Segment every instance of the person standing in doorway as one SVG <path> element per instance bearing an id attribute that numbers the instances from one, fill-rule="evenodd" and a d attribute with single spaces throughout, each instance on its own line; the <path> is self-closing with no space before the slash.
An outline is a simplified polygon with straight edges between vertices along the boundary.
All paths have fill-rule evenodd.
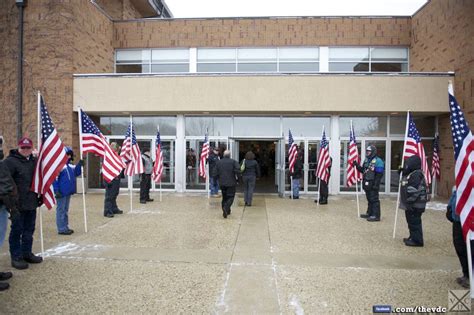
<path id="1" fill-rule="evenodd" d="M 194 185 L 196 176 L 195 177 L 196 167 L 196 160 L 197 162 L 196 155 L 193 148 L 189 148 L 187 151 L 186 158 L 186 162 L 187 176 L 188 182 L 190 185 Z"/>
<path id="2" fill-rule="evenodd" d="M 291 175 L 293 179 L 292 182 L 292 189 L 293 195 L 289 197 L 295 199 L 299 199 L 300 185 L 301 178 L 303 177 L 303 151 L 299 150 L 297 154 L 296 160 L 294 165 L 294 169 L 292 173 L 290 173 L 290 177 Z"/>
<path id="3" fill-rule="evenodd" d="M 118 208 L 117 201 L 117 197 L 119 193 L 120 187 L 120 181 L 123 176 L 124 178 L 123 171 L 109 183 L 105 182 L 105 189 L 104 212 L 104 216 L 110 218 L 114 217 L 115 214 L 121 214 L 124 212 Z M 119 155 L 120 148 L 116 142 L 112 142 L 110 145 L 111 149 L 115 151 Z"/>
<path id="4" fill-rule="evenodd" d="M 209 169 L 210 189 L 210 193 L 211 197 L 218 197 L 219 187 L 217 175 L 217 162 L 218 162 L 220 158 L 219 157 L 217 148 L 212 148 L 209 155 L 208 159 Z"/>
<path id="5" fill-rule="evenodd" d="M 370 222 L 380 221 L 381 211 L 380 207 L 379 192 L 381 180 L 384 172 L 384 163 L 377 155 L 376 147 L 372 145 L 369 145 L 366 150 L 366 157 L 362 166 L 356 161 L 352 164 L 357 168 L 359 172 L 363 173 L 363 188 L 365 192 L 368 203 L 367 213 L 359 215 L 361 218 L 365 218 Z"/>
<path id="6" fill-rule="evenodd" d="M 230 158 L 231 154 L 230 150 L 225 150 L 224 153 L 223 158 L 217 162 L 216 168 L 218 180 L 221 188 L 222 194 L 222 209 L 224 218 L 231 214 L 231 207 L 233 203 L 235 195 L 237 182 L 241 174 L 239 164 L 238 162 Z"/>
<path id="7" fill-rule="evenodd" d="M 150 194 L 149 194 L 151 187 L 151 175 L 153 171 L 153 161 L 151 157 L 150 156 L 150 152 L 151 151 L 147 150 L 142 154 L 142 158 L 144 169 L 144 173 L 141 174 L 140 187 L 140 203 L 142 204 L 146 204 L 146 202 L 150 202 L 154 201 L 154 200 L 150 198 Z"/>
<path id="8" fill-rule="evenodd" d="M 66 147 L 65 150 L 68 157 L 68 161 L 53 184 L 55 195 L 57 201 L 56 216 L 56 221 L 58 234 L 63 235 L 70 235 L 75 232 L 69 228 L 68 215 L 70 201 L 71 195 L 76 194 L 76 177 L 81 176 L 81 167 L 84 161 L 80 160 L 76 166 L 72 163 L 74 159 L 74 153 L 71 147 Z"/>
<path id="9" fill-rule="evenodd" d="M 244 194 L 245 206 L 251 207 L 252 203 L 252 200 L 256 182 L 256 179 L 260 177 L 260 167 L 255 159 L 255 155 L 252 151 L 248 151 L 246 154 L 241 166 L 242 179 L 244 186 Z"/>
<path id="10" fill-rule="evenodd" d="M 18 203 L 19 215 L 12 218 L 11 228 L 9 237 L 11 260 L 12 267 L 19 269 L 27 269 L 30 263 L 41 263 L 43 258 L 32 253 L 33 237 L 35 228 L 37 208 L 42 204 L 42 200 L 35 192 L 31 191 L 31 186 L 33 178 L 35 166 L 37 160 L 33 155 L 33 143 L 31 139 L 24 137 L 18 142 L 18 149 L 11 150 L 10 154 L 4 162 L 8 169 L 15 183 L 18 194 Z"/>

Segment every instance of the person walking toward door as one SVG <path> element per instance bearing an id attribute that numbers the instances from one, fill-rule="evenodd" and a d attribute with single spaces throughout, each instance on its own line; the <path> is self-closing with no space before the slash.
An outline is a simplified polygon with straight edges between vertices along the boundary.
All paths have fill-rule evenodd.
<path id="1" fill-rule="evenodd" d="M 248 151 L 246 154 L 241 166 L 243 185 L 244 183 L 244 196 L 245 206 L 251 206 L 252 204 L 253 195 L 256 183 L 256 179 L 260 177 L 260 169 L 259 165 L 255 159 L 255 155 L 252 151 Z"/>
<path id="2" fill-rule="evenodd" d="M 240 167 L 238 162 L 230 158 L 231 152 L 225 149 L 223 158 L 217 162 L 216 168 L 216 172 L 221 189 L 222 193 L 222 209 L 224 218 L 231 214 L 231 207 L 233 203 L 235 195 L 237 182 L 241 174 Z"/>

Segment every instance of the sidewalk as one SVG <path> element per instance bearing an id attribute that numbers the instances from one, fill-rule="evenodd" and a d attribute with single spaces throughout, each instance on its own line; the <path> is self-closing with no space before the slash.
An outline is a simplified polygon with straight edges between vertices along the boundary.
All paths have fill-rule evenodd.
<path id="1" fill-rule="evenodd" d="M 24 271 L 13 270 L 10 290 L 0 293 L 0 313 L 94 313 L 183 313 L 328 314 L 371 313 L 373 304 L 384 304 L 399 307 L 413 307 L 419 305 L 430 307 L 448 305 L 448 289 L 463 290 L 454 280 L 462 274 L 451 240 L 451 226 L 442 211 L 427 210 L 423 216 L 425 248 L 404 247 L 402 240 L 408 233 L 403 211 L 399 212 L 396 240 L 392 238 L 395 201 L 389 198 L 382 201 L 382 222 L 374 222 L 358 219 L 355 198 L 332 195 L 327 206 L 318 206 L 310 199 L 291 200 L 270 196 L 256 196 L 252 206 L 244 209 L 241 197 L 236 201 L 228 218 L 223 220 L 219 199 L 208 199 L 204 196 L 165 194 L 162 200 L 142 205 L 136 202 L 130 214 L 127 194 L 119 196 L 119 206 L 126 212 L 111 219 L 102 217 L 103 194 L 87 194 L 89 233 L 84 233 L 81 195 L 72 199 L 70 221 L 75 233 L 69 237 L 56 234 L 54 211 L 43 212 L 46 255 L 44 263 L 35 265 Z M 10 270 L 7 240 L 0 253 L 0 271 Z M 40 252 L 38 220 L 34 252 Z M 362 201 L 361 212 L 365 212 L 366 203 Z"/>

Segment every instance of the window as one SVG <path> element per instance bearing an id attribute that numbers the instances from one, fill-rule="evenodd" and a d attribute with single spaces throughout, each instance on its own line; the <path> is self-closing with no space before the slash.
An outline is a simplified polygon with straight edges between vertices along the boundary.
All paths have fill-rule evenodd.
<path id="1" fill-rule="evenodd" d="M 322 128 L 324 125 L 327 138 L 330 136 L 330 117 L 283 117 L 283 131 L 286 138 L 288 135 L 288 130 L 291 130 L 293 137 L 322 137 Z"/>
<path id="2" fill-rule="evenodd" d="M 150 50 L 121 50 L 116 52 L 116 73 L 150 73 Z"/>
<path id="3" fill-rule="evenodd" d="M 319 72 L 319 48 L 304 48 L 300 47 L 298 48 L 279 48 L 279 72 Z"/>
<path id="4" fill-rule="evenodd" d="M 280 126 L 280 117 L 234 117 L 234 136 L 239 136 L 244 137 L 246 136 L 251 137 L 262 136 L 281 137 Z"/>
<path id="5" fill-rule="evenodd" d="M 197 72 L 236 72 L 236 49 L 201 49 L 201 48 L 197 50 Z"/>
<path id="6" fill-rule="evenodd" d="M 175 72 L 189 72 L 189 49 L 154 49 L 151 53 L 152 58 L 151 71 L 152 73 Z"/>
<path id="7" fill-rule="evenodd" d="M 231 136 L 231 117 L 220 117 L 198 116 L 195 117 L 189 116 L 185 118 L 185 136 L 199 136 L 204 138 L 206 131 L 208 132 L 208 136 Z"/>
<path id="8" fill-rule="evenodd" d="M 356 139 L 359 137 L 386 137 L 387 133 L 387 116 L 383 116 L 379 117 L 340 117 L 340 137 L 349 137 L 350 127 L 350 122 L 352 121 L 355 133 Z"/>
<path id="9" fill-rule="evenodd" d="M 369 71 L 369 48 L 329 48 L 329 71 L 335 71 L 350 72 Z"/>
<path id="10" fill-rule="evenodd" d="M 238 72 L 277 72 L 277 48 L 245 48 L 243 49 L 238 49 L 237 54 L 238 59 L 237 68 Z"/>
<path id="11" fill-rule="evenodd" d="M 408 72 L 408 50 L 405 48 L 371 48 L 371 72 Z"/>

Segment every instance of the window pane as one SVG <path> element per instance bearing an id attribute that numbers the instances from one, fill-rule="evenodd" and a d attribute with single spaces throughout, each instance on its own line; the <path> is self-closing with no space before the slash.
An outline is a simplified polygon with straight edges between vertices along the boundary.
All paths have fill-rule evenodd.
<path id="1" fill-rule="evenodd" d="M 231 63 L 227 64 L 223 63 L 199 63 L 201 64 L 197 64 L 197 72 L 236 72 L 236 63 Z"/>
<path id="2" fill-rule="evenodd" d="M 291 61 L 296 60 L 301 61 L 318 60 L 319 58 L 319 48 L 280 48 L 279 51 L 279 59 L 280 61 L 285 60 Z"/>
<path id="3" fill-rule="evenodd" d="M 198 48 L 197 53 L 197 61 L 200 62 L 204 62 L 202 61 L 209 62 L 231 62 L 235 63 L 236 59 L 236 49 L 208 49 Z"/>
<path id="4" fill-rule="evenodd" d="M 150 58 L 150 50 L 117 50 L 116 53 L 116 59 L 117 63 L 140 63 L 145 62 L 143 63 L 149 62 Z"/>
<path id="5" fill-rule="evenodd" d="M 189 72 L 189 64 L 157 64 L 159 65 L 154 64 L 153 66 L 152 64 L 152 73 L 172 72 Z"/>
<path id="6" fill-rule="evenodd" d="M 369 71 L 369 64 L 367 63 L 347 62 L 340 62 L 336 63 L 334 62 L 330 62 L 329 65 L 329 71 L 337 71 L 350 72 L 354 72 Z"/>
<path id="7" fill-rule="evenodd" d="M 371 71 L 374 72 L 407 72 L 407 64 L 397 63 L 372 63 L 371 66 Z"/>
<path id="8" fill-rule="evenodd" d="M 288 130 L 291 130 L 293 137 L 321 137 L 322 133 L 322 128 L 324 124 L 326 132 L 326 136 L 330 136 L 330 117 L 283 117 L 283 131 L 286 137 L 288 137 Z"/>
<path id="9" fill-rule="evenodd" d="M 252 137 L 257 136 L 281 137 L 280 128 L 280 117 L 234 117 L 234 136 L 248 136 Z"/>
<path id="10" fill-rule="evenodd" d="M 128 117 L 110 117 L 110 125 L 111 135 L 121 136 L 125 136 L 128 127 L 130 122 L 130 118 Z"/>
<path id="11" fill-rule="evenodd" d="M 253 49 L 238 49 L 238 58 L 239 62 L 242 61 L 276 61 L 277 57 L 277 52 L 276 48 L 265 48 L 255 49 L 251 48 Z"/>
<path id="12" fill-rule="evenodd" d="M 315 63 L 304 62 L 300 62 L 288 63 L 289 62 L 281 63 L 280 61 L 279 70 L 281 72 L 318 72 L 319 70 L 319 63 L 315 62 Z"/>
<path id="13" fill-rule="evenodd" d="M 186 189 L 195 189 L 204 190 L 206 185 L 206 180 L 199 176 L 198 172 L 199 168 L 199 158 L 200 153 L 203 143 L 204 137 L 203 140 L 190 140 L 186 141 Z"/>
<path id="14" fill-rule="evenodd" d="M 329 60 L 332 61 L 352 61 L 369 60 L 369 49 L 367 48 L 329 48 Z"/>
<path id="15" fill-rule="evenodd" d="M 435 116 L 414 116 L 414 121 L 417 128 L 419 132 L 421 137 L 434 137 L 436 128 L 435 123 Z M 399 136 L 404 137 L 406 130 L 406 115 L 404 116 L 390 116 L 390 136 Z"/>
<path id="16" fill-rule="evenodd" d="M 149 65 L 136 64 L 134 65 L 118 65 L 117 63 L 116 68 L 116 73 L 149 73 L 150 68 Z"/>
<path id="17" fill-rule="evenodd" d="M 133 116 L 133 120 L 135 131 L 137 135 L 149 135 L 155 137 L 157 132 L 157 125 L 160 129 L 160 136 L 176 136 L 176 117 L 145 117 Z"/>
<path id="18" fill-rule="evenodd" d="M 399 180 L 399 176 L 398 169 L 402 162 L 402 153 L 403 149 L 404 141 L 391 141 L 391 154 L 390 177 L 390 192 L 398 192 Z"/>
<path id="19" fill-rule="evenodd" d="M 340 135 L 343 137 L 349 137 L 350 127 L 350 121 L 352 120 L 353 125 L 355 132 L 356 139 L 363 136 L 366 137 L 385 137 L 387 133 L 387 117 L 381 116 L 383 117 L 341 117 L 339 122 L 340 126 Z"/>
<path id="20" fill-rule="evenodd" d="M 207 129 L 208 131 L 208 136 L 231 136 L 231 117 L 210 117 L 200 116 L 192 117 L 189 116 L 185 118 L 185 136 L 200 136 L 204 137 Z"/>
<path id="21" fill-rule="evenodd" d="M 277 70 L 277 64 L 275 63 L 240 63 L 242 64 L 238 64 L 238 72 L 276 72 Z"/>
<path id="22" fill-rule="evenodd" d="M 355 192 L 356 186 L 355 184 L 350 187 L 347 186 L 347 170 L 349 145 L 349 141 L 347 140 L 343 140 L 342 142 L 341 140 L 340 163 L 340 191 L 351 191 Z M 357 140 L 357 147 L 359 155 L 360 157 L 361 151 L 361 142 Z M 359 192 L 361 189 L 361 185 L 359 181 L 358 186 Z"/>
<path id="23" fill-rule="evenodd" d="M 398 60 L 399 61 L 407 61 L 408 59 L 408 52 L 407 48 L 371 48 L 371 60 L 375 60 L 394 61 Z"/>
<path id="24" fill-rule="evenodd" d="M 152 50 L 152 62 L 181 62 L 179 61 L 189 62 L 189 49 L 160 49 L 158 50 Z"/>

